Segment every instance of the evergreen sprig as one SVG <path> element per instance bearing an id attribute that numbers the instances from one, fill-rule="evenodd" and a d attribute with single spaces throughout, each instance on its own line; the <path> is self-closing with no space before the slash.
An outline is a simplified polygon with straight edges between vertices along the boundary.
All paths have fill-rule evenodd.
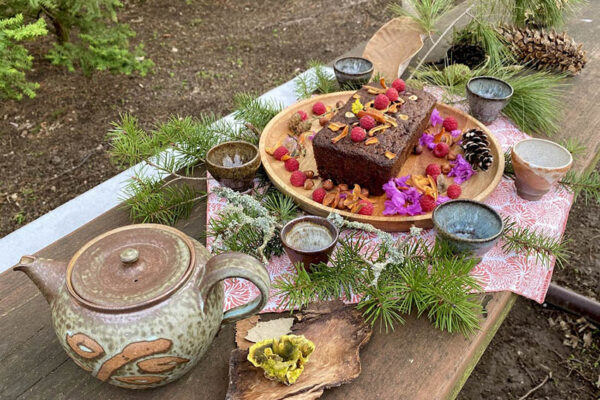
<path id="1" fill-rule="evenodd" d="M 431 250 L 424 241 L 412 239 L 394 244 L 405 256 L 402 262 L 387 263 L 376 281 L 373 266 L 388 259 L 390 248 L 384 245 L 376 249 L 369 245 L 371 240 L 354 233 L 340 239 L 340 243 L 328 265 L 324 263 L 314 266 L 310 274 L 305 271 L 301 265 L 296 265 L 296 274 L 285 275 L 274 284 L 283 296 L 282 304 L 291 309 L 304 307 L 312 301 L 336 298 L 350 298 L 353 294 L 362 296 L 356 307 L 363 312 L 366 320 L 372 324 L 379 322 L 382 329 L 388 330 L 405 321 L 401 315 L 415 311 L 418 316 L 426 315 L 437 328 L 451 332 L 460 332 L 467 335 L 475 331 L 479 325 L 482 309 L 475 293 L 481 290 L 476 280 L 468 273 L 478 261 L 452 254 L 447 244 L 438 241 Z"/>
<path id="2" fill-rule="evenodd" d="M 548 267 L 552 259 L 555 258 L 557 265 L 563 267 L 569 256 L 569 252 L 567 248 L 567 242 L 541 233 L 530 228 L 517 225 L 516 222 L 508 217 L 504 217 L 504 230 L 502 238 L 504 242 L 502 246 L 505 252 L 514 252 L 527 256 L 535 255 L 536 261 Z"/>
<path id="3" fill-rule="evenodd" d="M 316 93 L 323 94 L 335 92 L 341 90 L 334 76 L 327 67 L 317 61 L 309 61 L 308 65 L 309 70 L 295 78 L 295 90 L 297 99 L 304 99 L 309 98 Z"/>
<path id="4" fill-rule="evenodd" d="M 262 131 L 271 119 L 275 117 L 283 108 L 283 104 L 276 100 L 271 99 L 267 100 L 258 98 L 252 94 L 243 92 L 234 95 L 234 102 L 236 109 L 233 114 L 235 119 L 239 122 L 250 124 L 259 131 Z M 258 143 L 258 137 L 255 142 Z"/>
<path id="5" fill-rule="evenodd" d="M 586 204 L 591 200 L 595 200 L 600 205 L 600 173 L 595 170 L 579 174 L 570 170 L 565 177 L 559 182 L 574 194 L 574 201 L 581 195 L 583 197 Z"/>
<path id="6" fill-rule="evenodd" d="M 435 28 L 440 18 L 448 12 L 453 7 L 454 3 L 452 0 L 406 0 L 408 1 L 394 2 L 389 5 L 389 9 L 392 14 L 397 17 L 409 17 L 418 23 L 418 24 L 425 33 L 431 35 L 435 32 Z"/>
<path id="7" fill-rule="evenodd" d="M 7 98 L 20 100 L 24 95 L 30 98 L 35 97 L 35 91 L 40 85 L 26 80 L 26 71 L 31 69 L 33 57 L 29 53 L 27 49 L 19 43 L 28 40 L 32 40 L 47 33 L 45 22 L 42 18 L 33 23 L 25 24 L 23 14 L 18 14 L 13 17 L 4 19 L 0 18 L 0 99 Z"/>

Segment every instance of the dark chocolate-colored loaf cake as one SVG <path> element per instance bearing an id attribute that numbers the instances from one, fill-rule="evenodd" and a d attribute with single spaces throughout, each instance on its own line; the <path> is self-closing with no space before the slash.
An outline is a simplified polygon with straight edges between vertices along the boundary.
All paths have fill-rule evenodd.
<path id="1" fill-rule="evenodd" d="M 396 113 L 386 112 L 385 116 L 397 121 L 397 127 L 391 126 L 383 131 L 376 132 L 372 136 L 377 138 L 378 143 L 368 145 L 366 140 L 361 142 L 352 142 L 350 133 L 335 143 L 331 140 L 336 138 L 342 130 L 332 131 L 328 123 L 313 138 L 313 150 L 319 174 L 323 179 L 332 179 L 336 184 L 345 183 L 351 187 L 355 184 L 367 188 L 372 195 L 383 195 L 383 185 L 398 174 L 402 166 L 428 125 L 430 116 L 437 100 L 433 96 L 421 90 L 407 88 L 401 94 Z M 358 125 L 358 117 L 347 118 L 352 111 L 352 105 L 358 97 L 362 105 L 367 105 L 375 98 L 376 94 L 370 94 L 367 88 L 363 87 L 332 117 L 331 122 L 349 125 L 349 130 Z M 380 88 L 379 84 L 372 83 L 372 87 Z"/>

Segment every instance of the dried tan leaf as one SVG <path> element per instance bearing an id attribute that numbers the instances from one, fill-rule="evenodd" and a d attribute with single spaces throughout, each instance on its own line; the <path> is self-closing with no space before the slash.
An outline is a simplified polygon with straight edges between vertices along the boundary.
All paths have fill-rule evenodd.
<path id="1" fill-rule="evenodd" d="M 274 320 L 258 322 L 254 327 L 249 330 L 245 338 L 247 340 L 255 343 L 267 339 L 277 338 L 291 332 L 291 327 L 294 322 L 294 318 L 280 318 Z"/>

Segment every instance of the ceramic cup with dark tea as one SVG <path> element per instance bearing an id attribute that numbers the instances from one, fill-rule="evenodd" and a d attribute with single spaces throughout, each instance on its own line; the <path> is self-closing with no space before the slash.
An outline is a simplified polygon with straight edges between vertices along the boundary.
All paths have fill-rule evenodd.
<path id="1" fill-rule="evenodd" d="M 290 221 L 282 229 L 280 235 L 286 253 L 293 264 L 302 263 L 307 271 L 310 271 L 312 264 L 326 263 L 338 240 L 339 232 L 335 225 L 325 218 L 314 216 L 303 216 Z"/>
<path id="2" fill-rule="evenodd" d="M 513 89 L 511 85 L 500 79 L 488 76 L 474 77 L 466 85 L 467 97 L 470 107 L 470 112 L 473 117 L 485 124 L 490 124 L 495 120 L 509 101 L 513 94 Z"/>
<path id="3" fill-rule="evenodd" d="M 243 141 L 230 141 L 215 146 L 209 150 L 206 156 L 207 169 L 216 180 L 221 184 L 234 190 L 243 191 L 251 188 L 253 180 L 261 163 L 257 147 L 250 143 Z"/>
<path id="4" fill-rule="evenodd" d="M 443 240 L 450 245 L 454 253 L 461 254 L 469 254 L 481 257 L 494 246 L 501 236 L 504 225 L 502 218 L 497 212 L 487 205 L 473 200 L 460 199 L 446 202 L 440 205 L 434 210 L 432 219 L 434 224 L 437 239 Z"/>
<path id="5" fill-rule="evenodd" d="M 511 153 L 511 157 L 515 175 L 515 185 L 517 190 L 517 194 L 522 198 L 528 200 L 538 200 L 569 171 L 573 162 L 573 158 L 570 152 L 565 148 L 549 140 L 533 138 L 529 138 L 516 143 L 513 147 Z"/>

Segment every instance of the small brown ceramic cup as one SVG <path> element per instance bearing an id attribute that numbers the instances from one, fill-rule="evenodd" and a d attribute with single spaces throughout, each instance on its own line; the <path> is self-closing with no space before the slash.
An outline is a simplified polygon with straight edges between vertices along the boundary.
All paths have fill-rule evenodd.
<path id="1" fill-rule="evenodd" d="M 571 153 L 565 148 L 551 141 L 543 139 L 531 138 L 520 141 L 512 147 L 511 156 L 515 174 L 515 185 L 517 190 L 517 194 L 522 198 L 528 200 L 538 200 L 549 191 L 551 187 L 555 184 L 568 172 L 572 165 L 573 161 Z"/>
<path id="2" fill-rule="evenodd" d="M 208 171 L 223 185 L 235 190 L 242 191 L 246 190 L 252 187 L 252 182 L 261 163 L 259 155 L 258 148 L 252 144 L 244 141 L 232 141 L 222 143 L 211 148 L 206 155 L 206 162 Z"/>
<path id="3" fill-rule="evenodd" d="M 335 225 L 325 218 L 314 216 L 303 216 L 290 221 L 281 230 L 280 237 L 286 252 L 293 264 L 302 263 L 305 269 L 310 272 L 312 264 L 326 263 L 338 240 L 339 232 Z"/>

